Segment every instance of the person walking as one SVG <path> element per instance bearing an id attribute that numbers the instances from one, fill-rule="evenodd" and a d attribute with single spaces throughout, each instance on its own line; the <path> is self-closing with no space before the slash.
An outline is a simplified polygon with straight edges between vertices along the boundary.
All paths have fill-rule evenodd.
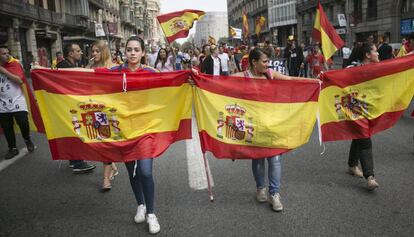
<path id="1" fill-rule="evenodd" d="M 103 68 L 101 67 L 110 68 L 115 66 L 112 61 L 110 52 L 109 48 L 106 43 L 102 40 L 98 40 L 92 44 L 91 53 L 92 58 L 91 58 L 89 63 L 86 68 L 92 68 L 90 69 L 99 68 Z M 119 174 L 118 170 L 114 162 L 103 162 L 103 178 L 102 191 L 110 191 L 112 187 L 111 180 L 113 180 L 115 176 Z"/>
<path id="2" fill-rule="evenodd" d="M 372 148 L 372 141 L 370 137 L 369 138 L 353 139 L 351 145 L 349 154 L 348 163 L 349 168 L 348 170 L 350 174 L 360 178 L 365 177 L 367 181 L 367 187 L 369 190 L 373 190 L 379 187 L 374 175 L 374 166 Z M 379 57 L 376 46 L 373 44 L 367 43 L 363 43 L 363 44 L 354 48 L 351 55 L 349 59 L 349 64 L 348 68 L 351 67 L 360 66 L 372 63 L 379 62 Z M 361 163 L 362 173 L 357 164 Z"/>
<path id="3" fill-rule="evenodd" d="M 297 47 L 293 34 L 288 37 L 288 45 L 285 49 L 284 54 L 284 58 L 288 59 L 287 60 L 287 65 L 290 77 L 291 76 L 299 76 L 300 70 L 300 69 L 304 68 L 304 56 L 301 47 Z"/>
<path id="4" fill-rule="evenodd" d="M 138 206 L 133 220 L 137 223 L 147 222 L 150 234 L 155 234 L 160 232 L 160 225 L 158 219 L 155 214 L 154 200 L 155 198 L 155 187 L 153 175 L 153 159 L 151 158 L 144 159 L 135 161 L 125 162 L 129 177 L 130 184 Z M 126 42 L 125 51 L 126 61 L 124 64 L 113 67 L 109 69 L 105 68 L 99 69 L 95 69 L 95 71 L 102 71 L 125 72 L 133 73 L 148 72 L 159 72 L 159 71 L 144 64 L 145 60 L 145 46 L 144 42 L 140 37 L 132 36 Z"/>
<path id="5" fill-rule="evenodd" d="M 389 37 L 386 35 L 384 35 L 383 38 L 383 42 L 379 48 L 378 47 L 379 59 L 381 61 L 394 58 L 393 57 L 393 50 L 392 46 L 389 45 Z"/>
<path id="6" fill-rule="evenodd" d="M 260 159 L 252 159 L 252 170 L 256 185 L 256 198 L 258 202 L 264 202 L 268 201 L 271 205 L 274 211 L 279 212 L 283 210 L 280 193 L 282 165 L 281 162 L 281 154 L 269 157 L 264 157 Z M 249 52 L 249 69 L 245 71 L 234 74 L 232 76 L 242 77 L 246 79 L 273 80 L 310 80 L 315 81 L 315 79 L 286 76 L 268 68 L 268 64 L 269 60 L 268 57 L 261 49 L 255 48 Z M 265 160 L 268 160 L 268 181 L 269 183 L 268 196 L 266 192 L 265 181 Z"/>
<path id="7" fill-rule="evenodd" d="M 74 43 L 70 43 L 66 45 L 65 45 L 63 49 L 63 53 L 64 59 L 55 66 L 59 69 L 62 68 L 79 68 L 78 64 L 81 59 L 83 53 L 78 44 Z M 92 170 L 96 168 L 96 166 L 95 165 L 91 165 L 86 162 L 82 160 L 73 160 L 69 161 L 69 167 L 72 168 L 73 172 L 78 174 L 91 172 Z"/>
<path id="8" fill-rule="evenodd" d="M 11 159 L 19 154 L 16 144 L 16 139 L 13 126 L 15 120 L 19 127 L 25 142 L 28 151 L 33 152 L 35 148 L 31 138 L 28 117 L 28 109 L 26 100 L 21 86 L 24 83 L 25 77 L 24 71 L 20 63 L 15 59 L 11 57 L 8 47 L 4 46 L 0 46 L 0 124 L 3 129 L 7 142 L 9 150 L 4 157 L 5 160 Z"/>

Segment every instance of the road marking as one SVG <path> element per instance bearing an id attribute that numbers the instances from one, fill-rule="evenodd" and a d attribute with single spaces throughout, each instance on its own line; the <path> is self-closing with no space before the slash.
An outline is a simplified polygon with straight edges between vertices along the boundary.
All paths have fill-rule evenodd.
<path id="1" fill-rule="evenodd" d="M 192 122 L 192 135 L 193 139 L 189 140 L 186 140 L 186 154 L 188 173 L 189 184 L 190 188 L 197 190 L 207 189 L 208 186 L 207 181 L 202 152 L 199 138 L 197 124 L 193 115 Z M 213 177 L 209 167 L 208 158 L 207 161 L 207 168 L 210 175 L 210 182 L 212 187 L 214 186 Z M 207 153 L 205 157 L 207 158 Z"/>
<path id="2" fill-rule="evenodd" d="M 7 160 L 4 160 L 0 162 L 0 172 L 5 169 L 9 166 L 14 163 L 18 160 L 25 156 L 29 153 L 27 149 L 28 148 L 22 148 L 19 150 L 19 154 L 11 159 Z"/>

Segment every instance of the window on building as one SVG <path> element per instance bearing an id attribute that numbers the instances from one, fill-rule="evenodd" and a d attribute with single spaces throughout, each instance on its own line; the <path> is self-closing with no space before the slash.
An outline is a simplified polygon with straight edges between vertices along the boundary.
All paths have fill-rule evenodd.
<path id="1" fill-rule="evenodd" d="M 362 18 L 362 0 L 354 0 L 353 3 L 353 13 L 352 15 L 355 23 L 360 22 L 361 22 Z"/>
<path id="2" fill-rule="evenodd" d="M 368 0 L 367 14 L 367 18 L 369 19 L 376 18 L 377 16 L 377 0 Z"/>
<path id="3" fill-rule="evenodd" d="M 402 6 L 401 11 L 402 13 L 406 13 L 409 12 L 414 11 L 414 0 L 403 0 L 402 2 Z"/>
<path id="4" fill-rule="evenodd" d="M 47 0 L 47 8 L 51 11 L 56 11 L 55 2 L 55 0 Z"/>

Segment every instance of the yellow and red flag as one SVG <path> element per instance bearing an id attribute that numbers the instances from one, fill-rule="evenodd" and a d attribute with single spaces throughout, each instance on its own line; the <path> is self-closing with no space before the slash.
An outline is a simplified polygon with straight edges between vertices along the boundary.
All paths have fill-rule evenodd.
<path id="1" fill-rule="evenodd" d="M 21 86 L 23 94 L 24 94 L 27 105 L 28 111 L 29 126 L 31 131 L 39 132 L 41 133 L 45 133 L 45 131 L 38 107 L 36 103 L 36 100 L 30 87 L 27 80 L 22 67 L 18 60 L 14 59 L 15 58 L 10 58 L 8 62 L 2 66 L 11 73 L 16 75 L 23 80 L 23 84 Z M 0 133 L 3 132 L 0 126 Z"/>
<path id="2" fill-rule="evenodd" d="M 259 37 L 262 30 L 265 25 L 266 21 L 266 20 L 264 16 L 259 16 L 261 17 L 257 17 L 256 21 L 255 32 L 258 37 Z"/>
<path id="3" fill-rule="evenodd" d="M 318 6 L 316 11 L 316 15 L 313 29 L 312 36 L 315 41 L 319 41 L 321 44 L 322 50 L 325 60 L 327 60 L 332 57 L 333 54 L 344 46 L 344 42 L 337 33 L 327 17 L 320 2 L 318 0 Z"/>
<path id="4" fill-rule="evenodd" d="M 243 30 L 243 35 L 245 39 L 248 39 L 249 37 L 249 27 L 247 14 L 245 10 L 244 10 L 242 14 Z"/>
<path id="5" fill-rule="evenodd" d="M 211 45 L 216 45 L 217 43 L 216 39 L 212 36 L 210 34 L 208 38 L 208 43 Z"/>
<path id="6" fill-rule="evenodd" d="M 188 36 L 190 30 L 193 26 L 194 21 L 198 20 L 205 15 L 204 11 L 188 9 L 179 11 L 166 14 L 157 16 L 157 18 L 166 37 L 168 42 L 170 43 L 179 38 L 184 38 Z"/>
<path id="7" fill-rule="evenodd" d="M 259 80 L 236 77 L 218 78 L 211 79 L 211 77 L 201 75 L 196 77 L 196 84 L 194 97 L 197 122 L 203 152 L 210 151 L 218 158 L 245 159 L 258 159 L 283 153 L 300 146 L 307 142 L 312 132 L 316 120 L 317 102 L 320 87 L 318 81 L 264 80 Z"/>
<path id="8" fill-rule="evenodd" d="M 191 138 L 191 103 L 192 99 L 191 86 L 187 83 L 189 72 L 162 73 L 126 73 L 123 80 L 123 73 L 102 73 L 47 70 L 33 70 L 32 75 L 36 95 L 46 131 L 53 160 L 92 160 L 108 162 L 121 162 L 158 157 L 175 141 Z"/>
<path id="9" fill-rule="evenodd" d="M 375 134 L 391 127 L 396 123 L 410 103 L 414 94 L 414 55 L 396 59 L 350 68 L 344 70 L 330 71 L 322 74 L 323 86 L 319 99 L 321 118 L 322 141 L 346 140 L 370 137 Z"/>

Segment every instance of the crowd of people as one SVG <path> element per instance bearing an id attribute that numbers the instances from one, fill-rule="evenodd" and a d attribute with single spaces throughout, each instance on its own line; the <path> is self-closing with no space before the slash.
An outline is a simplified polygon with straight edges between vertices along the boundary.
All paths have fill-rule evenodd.
<path id="1" fill-rule="evenodd" d="M 286 48 L 274 47 L 268 42 L 252 46 L 245 45 L 229 46 L 225 43 L 217 45 L 207 44 L 200 48 L 196 47 L 181 49 L 169 47 L 146 46 L 141 38 L 134 36 L 128 39 L 123 54 L 118 48 L 116 52 L 111 53 L 105 41 L 98 41 L 91 45 L 90 54 L 90 59 L 87 64 L 81 65 L 83 51 L 77 43 L 70 43 L 64 46 L 62 53 L 58 52 L 51 66 L 60 70 L 74 70 L 108 72 L 151 72 L 155 73 L 182 70 L 191 70 L 196 74 L 207 74 L 215 76 L 231 76 L 243 78 L 262 80 L 315 80 L 321 72 L 330 70 L 334 61 L 324 60 L 319 43 L 306 48 L 304 44 L 298 45 L 293 36 L 289 36 Z M 0 46 L 0 124 L 3 129 L 8 144 L 9 150 L 4 159 L 11 159 L 18 154 L 13 127 L 13 117 L 19 126 L 30 153 L 35 149 L 30 137 L 27 107 L 21 86 L 23 82 L 24 74 L 22 67 L 10 55 L 7 46 Z M 134 220 L 137 224 L 147 221 L 150 233 L 154 234 L 160 232 L 160 225 L 155 213 L 155 206 L 154 202 L 155 188 L 152 170 L 153 166 L 153 159 L 149 158 L 125 163 L 131 185 L 137 204 Z M 256 186 L 256 199 L 260 202 L 269 202 L 274 211 L 283 211 L 280 192 L 281 186 L 282 155 L 252 160 L 252 171 Z M 372 148 L 372 142 L 370 138 L 352 140 L 349 153 L 348 166 L 349 173 L 357 177 L 365 177 L 368 189 L 373 190 L 380 186 L 375 178 Z M 394 51 L 390 50 L 386 37 L 382 44 L 378 46 L 368 38 L 365 42 L 357 42 L 352 49 L 344 48 L 342 52 L 344 59 L 343 67 L 353 67 L 389 59 L 394 57 Z M 102 190 L 109 191 L 112 187 L 111 181 L 119 173 L 115 163 L 103 163 L 103 179 Z M 82 160 L 73 160 L 68 163 L 75 173 L 88 173 L 97 167 Z M 286 75 L 268 67 L 270 58 L 284 58 L 287 63 Z M 402 56 L 412 53 L 414 48 L 414 34 L 410 34 L 397 55 Z M 268 160 L 268 188 L 265 184 L 265 160 Z M 361 162 L 362 171 L 358 168 Z"/>

